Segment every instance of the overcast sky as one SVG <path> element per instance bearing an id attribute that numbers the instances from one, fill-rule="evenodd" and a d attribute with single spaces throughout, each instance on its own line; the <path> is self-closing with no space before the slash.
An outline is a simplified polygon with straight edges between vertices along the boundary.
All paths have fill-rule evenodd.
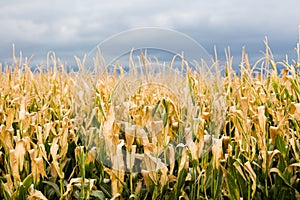
<path id="1" fill-rule="evenodd" d="M 12 46 L 14 42 L 17 51 L 22 51 L 23 55 L 28 57 L 34 54 L 33 61 L 38 62 L 45 61 L 48 50 L 54 51 L 59 58 L 69 64 L 74 63 L 74 56 L 82 57 L 107 37 L 125 30 L 142 27 L 160 27 L 173 29 L 184 33 L 192 37 L 206 48 L 209 54 L 213 54 L 213 46 L 216 45 L 220 56 L 224 57 L 224 48 L 231 47 L 232 54 L 236 61 L 240 61 L 241 49 L 244 45 L 251 59 L 261 56 L 260 50 L 264 48 L 263 39 L 268 35 L 270 46 L 278 60 L 282 60 L 285 54 L 295 58 L 294 48 L 298 39 L 298 26 L 300 22 L 300 2 L 296 0 L 253 0 L 249 1 L 237 0 L 209 0 L 205 1 L 179 0 L 165 1 L 143 0 L 132 0 L 122 1 L 112 0 L 108 1 L 96 0 L 87 0 L 83 1 L 75 0 L 39 0 L 11 0 L 0 2 L 0 63 L 10 62 Z"/>

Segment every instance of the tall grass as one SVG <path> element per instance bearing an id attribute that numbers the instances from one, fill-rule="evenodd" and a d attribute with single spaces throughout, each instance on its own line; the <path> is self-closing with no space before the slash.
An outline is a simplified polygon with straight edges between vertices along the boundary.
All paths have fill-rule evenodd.
<path id="1" fill-rule="evenodd" d="M 214 97 L 208 81 L 199 73 L 187 73 L 180 83 L 186 83 L 192 102 L 198 109 L 194 117 L 187 115 L 189 119 L 184 118 L 183 105 L 180 91 L 172 92 L 150 84 L 133 91 L 129 99 L 124 99 L 126 107 L 116 115 L 114 108 L 114 96 L 121 76 L 104 73 L 90 73 L 84 70 L 84 60 L 76 58 L 80 72 L 67 73 L 63 65 L 56 59 L 54 54 L 49 54 L 48 67 L 31 72 L 29 62 L 13 55 L 14 65 L 4 66 L 0 76 L 0 198 L 7 199 L 235 199 L 299 199 L 300 185 L 300 154 L 300 103 L 299 60 L 290 64 L 286 61 L 275 62 L 267 42 L 264 56 L 253 65 L 249 63 L 247 54 L 244 49 L 239 75 L 232 68 L 232 58 L 227 51 L 227 61 L 224 67 L 225 75 L 221 80 L 223 98 L 217 100 L 226 109 L 224 113 L 217 113 L 225 120 L 215 121 L 213 109 Z M 139 173 L 133 169 L 138 159 L 143 159 L 144 165 Z M 210 127 L 220 125 L 220 133 L 211 137 Z M 155 153 L 161 153 L 166 162 L 160 161 L 151 156 Z M 182 135 L 183 139 L 176 142 L 177 135 Z M 207 144 L 213 144 L 210 149 L 206 149 Z M 144 154 L 144 158 L 136 158 L 140 154 Z M 128 116 L 119 116 L 126 111 Z M 124 151 L 129 153 L 124 160 Z M 297 49 L 298 56 L 300 51 L 298 42 Z M 145 132 L 145 127 L 152 131 Z"/>

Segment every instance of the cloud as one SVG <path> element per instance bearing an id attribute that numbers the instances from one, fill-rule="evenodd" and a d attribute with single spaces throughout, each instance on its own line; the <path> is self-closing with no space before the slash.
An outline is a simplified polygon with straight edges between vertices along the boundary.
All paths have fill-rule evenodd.
<path id="1" fill-rule="evenodd" d="M 0 2 L 1 9 L 0 16 L 0 62 L 5 62 L 11 55 L 11 46 L 13 42 L 21 50 L 28 55 L 35 54 L 37 59 L 43 60 L 49 50 L 53 50 L 64 60 L 73 60 L 72 55 L 82 56 L 87 53 L 98 43 L 111 35 L 128 29 L 151 26 L 169 28 L 181 31 L 191 36 L 201 43 L 212 53 L 214 43 L 222 50 L 230 45 L 235 55 L 239 56 L 243 44 L 249 47 L 251 53 L 259 54 L 259 48 L 263 47 L 263 40 L 265 36 L 269 37 L 271 46 L 273 45 L 280 54 L 292 52 L 288 49 L 297 42 L 297 30 L 300 19 L 297 0 L 287 0 L 283 2 L 278 0 L 272 0 L 261 1 L 257 0 L 247 1 L 233 0 L 229 2 L 224 0 L 206 1 L 181 1 L 177 0 L 157 1 L 140 1 L 136 0 L 126 1 L 119 1 L 115 0 L 107 1 L 89 0 L 85 1 L 75 0 L 55 1 L 14 0 Z"/>

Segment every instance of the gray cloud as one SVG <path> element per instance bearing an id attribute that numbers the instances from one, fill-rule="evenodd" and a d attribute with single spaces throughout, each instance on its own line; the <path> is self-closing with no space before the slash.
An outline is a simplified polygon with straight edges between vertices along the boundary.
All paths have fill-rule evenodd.
<path id="1" fill-rule="evenodd" d="M 260 50 L 262 50 L 264 37 L 268 35 L 273 51 L 279 55 L 293 54 L 293 49 L 298 37 L 297 29 L 300 22 L 298 11 L 299 4 L 297 0 L 288 0 L 284 1 L 274 0 L 261 1 L 257 0 L 247 1 L 234 0 L 228 1 L 224 0 L 206 1 L 170 1 L 140 1 L 136 0 L 126 1 L 105 1 L 89 0 L 85 1 L 73 0 L 36 1 L 32 0 L 23 1 L 18 0 L 1 1 L 0 24 L 0 62 L 7 62 L 11 55 L 11 46 L 14 42 L 18 50 L 22 50 L 25 56 L 35 55 L 34 60 L 41 60 L 45 59 L 47 52 L 53 50 L 61 59 L 72 63 L 74 54 L 81 57 L 100 42 L 111 35 L 129 29 L 146 26 L 150 26 L 170 28 L 183 32 L 193 37 L 212 53 L 213 45 L 216 44 L 221 54 L 223 54 L 223 49 L 230 45 L 234 56 L 239 57 L 243 44 L 254 56 L 258 56 Z"/>

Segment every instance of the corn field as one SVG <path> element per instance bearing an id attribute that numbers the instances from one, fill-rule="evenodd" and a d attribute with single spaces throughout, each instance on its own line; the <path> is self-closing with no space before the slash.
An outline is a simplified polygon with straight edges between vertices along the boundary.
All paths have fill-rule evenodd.
<path id="1" fill-rule="evenodd" d="M 189 71 L 185 74 L 181 81 L 188 86 L 188 92 L 192 98 L 192 104 L 199 109 L 185 116 L 182 108 L 182 101 L 169 92 L 157 88 L 153 85 L 133 93 L 129 101 L 124 103 L 125 107 L 118 110 L 114 109 L 113 96 L 122 75 L 108 74 L 104 72 L 92 73 L 84 69 L 84 60 L 76 59 L 79 68 L 79 72 L 68 72 L 53 52 L 49 54 L 46 67 L 38 67 L 33 71 L 28 61 L 13 55 L 13 66 L 1 66 L 0 79 L 0 199 L 198 199 L 300 199 L 300 86 L 299 61 L 275 61 L 267 42 L 263 57 L 253 64 L 249 63 L 247 54 L 244 49 L 239 71 L 233 70 L 232 59 L 228 50 L 226 54 L 227 60 L 225 66 L 218 66 L 218 59 L 214 64 L 225 73 L 221 78 L 223 111 L 219 117 L 223 120 L 216 121 L 212 113 L 212 92 L 206 79 L 198 73 Z M 144 166 L 140 171 L 135 170 L 137 156 L 143 154 Z M 209 132 L 212 126 L 219 126 L 219 132 L 213 138 Z M 154 158 L 153 154 L 162 154 L 167 163 Z M 300 60 L 299 42 L 296 51 Z M 122 152 L 130 152 L 125 159 Z M 180 135 L 182 140 L 176 141 Z M 120 124 L 120 120 L 127 121 Z"/>

